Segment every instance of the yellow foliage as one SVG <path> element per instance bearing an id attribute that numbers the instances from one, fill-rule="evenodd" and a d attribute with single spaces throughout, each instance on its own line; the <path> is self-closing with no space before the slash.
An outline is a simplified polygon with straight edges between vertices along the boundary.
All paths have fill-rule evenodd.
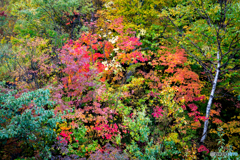
<path id="1" fill-rule="evenodd" d="M 159 24 L 162 22 L 159 18 L 160 11 L 163 6 L 167 6 L 171 4 L 173 0 L 166 1 L 162 0 L 157 1 L 155 0 L 145 0 L 141 2 L 138 0 L 104 0 L 105 4 L 104 5 L 104 10 L 99 11 L 98 13 L 100 16 L 98 23 L 98 26 L 99 24 L 103 30 L 104 26 L 105 21 L 111 21 L 117 18 L 122 17 L 124 18 L 124 26 L 127 28 L 131 28 L 136 31 L 141 29 L 143 28 L 147 29 L 153 24 Z"/>
<path id="2" fill-rule="evenodd" d="M 57 126 L 58 124 L 61 130 L 66 130 L 67 131 L 71 129 L 71 126 L 68 127 L 68 125 L 66 121 L 64 123 L 60 124 L 58 122 Z"/>
<path id="3" fill-rule="evenodd" d="M 179 143 L 180 141 L 178 138 L 178 133 L 170 133 L 166 139 L 168 141 L 174 141 L 175 143 Z"/>
<path id="4" fill-rule="evenodd" d="M 228 145 L 232 145 L 234 150 L 238 148 L 240 148 L 240 126 L 239 128 L 240 124 L 240 116 L 235 116 L 230 119 L 236 119 L 227 123 L 222 123 L 221 127 L 225 130 L 224 131 L 225 135 L 227 135 L 229 140 L 228 143 Z"/>

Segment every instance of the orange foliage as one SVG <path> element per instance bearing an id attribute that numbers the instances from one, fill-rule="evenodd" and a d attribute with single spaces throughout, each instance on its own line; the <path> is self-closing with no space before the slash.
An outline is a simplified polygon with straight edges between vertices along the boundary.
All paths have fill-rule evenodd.
<path id="1" fill-rule="evenodd" d="M 179 48 L 171 49 L 170 49 L 166 47 L 160 47 L 160 48 L 157 54 L 152 52 L 148 52 L 152 58 L 150 62 L 151 66 L 154 68 L 156 68 L 160 66 L 164 66 L 166 67 L 162 70 L 158 70 L 156 69 L 152 70 L 148 73 L 146 73 L 141 71 L 138 73 L 141 73 L 146 79 L 150 79 L 153 81 L 148 83 L 148 84 L 151 88 L 160 89 L 164 85 L 169 85 L 173 87 L 176 92 L 175 99 L 177 102 L 181 101 L 190 102 L 194 100 L 194 97 L 199 97 L 202 86 L 198 75 L 192 71 L 189 65 L 186 65 L 187 61 L 187 59 L 186 54 L 185 54 L 183 49 L 177 49 Z"/>

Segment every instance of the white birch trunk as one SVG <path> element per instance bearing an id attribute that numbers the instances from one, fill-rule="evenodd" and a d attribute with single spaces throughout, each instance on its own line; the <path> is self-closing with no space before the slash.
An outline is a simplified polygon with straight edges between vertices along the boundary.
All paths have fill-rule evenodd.
<path id="1" fill-rule="evenodd" d="M 213 102 L 216 87 L 218 78 L 219 78 L 220 68 L 220 59 L 219 50 L 217 53 L 217 68 L 213 83 L 211 92 L 207 106 L 206 111 L 206 116 L 204 117 L 209 118 L 210 110 L 211 110 L 212 100 Z M 208 124 L 208 118 L 204 123 L 204 128 L 202 137 L 200 142 L 202 142 L 203 143 L 206 138 L 207 134 Z"/>

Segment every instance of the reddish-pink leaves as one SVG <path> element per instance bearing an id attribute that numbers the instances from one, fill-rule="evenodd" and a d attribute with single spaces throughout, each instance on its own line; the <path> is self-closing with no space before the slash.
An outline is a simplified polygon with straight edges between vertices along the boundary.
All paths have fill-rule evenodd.
<path id="1" fill-rule="evenodd" d="M 116 136 L 121 132 L 118 130 L 119 128 L 116 123 L 112 125 L 112 124 L 110 125 L 102 123 L 103 124 L 96 123 L 95 127 L 94 128 L 103 138 L 110 139 L 114 136 Z"/>
<path id="2" fill-rule="evenodd" d="M 197 112 L 198 106 L 196 104 L 192 103 L 187 105 L 189 106 L 188 107 L 190 108 L 191 112 L 188 113 L 189 117 L 193 117 L 194 121 L 197 122 L 199 120 L 205 121 L 206 119 L 206 117 L 204 116 L 200 116 L 200 112 L 198 110 Z"/>
<path id="3" fill-rule="evenodd" d="M 154 108 L 154 112 L 152 113 L 153 117 L 159 118 L 157 117 L 162 116 L 163 116 L 162 113 L 163 112 L 162 107 L 156 106 L 156 108 Z"/>
<path id="4" fill-rule="evenodd" d="M 209 150 L 203 145 L 202 145 L 198 148 L 198 152 L 200 152 L 207 151 L 205 152 L 209 153 Z"/>

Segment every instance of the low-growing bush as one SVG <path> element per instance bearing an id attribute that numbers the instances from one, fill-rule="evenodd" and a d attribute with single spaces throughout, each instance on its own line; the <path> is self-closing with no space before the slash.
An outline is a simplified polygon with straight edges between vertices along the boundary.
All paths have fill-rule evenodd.
<path id="1" fill-rule="evenodd" d="M 31 92 L 27 92 L 21 93 L 16 90 L 11 90 L 1 87 L 1 85 L 4 85 L 1 81 L 0 90 L 0 123 L 1 157 L 4 159 L 12 159 L 22 157 L 34 157 L 43 159 L 47 159 L 51 157 L 50 147 L 53 142 L 56 138 L 56 133 L 54 130 L 56 127 L 56 123 L 64 121 L 59 116 L 55 116 L 53 109 L 45 109 L 49 106 L 53 106 L 54 103 L 49 100 L 50 93 L 48 89 L 39 89 Z"/>

